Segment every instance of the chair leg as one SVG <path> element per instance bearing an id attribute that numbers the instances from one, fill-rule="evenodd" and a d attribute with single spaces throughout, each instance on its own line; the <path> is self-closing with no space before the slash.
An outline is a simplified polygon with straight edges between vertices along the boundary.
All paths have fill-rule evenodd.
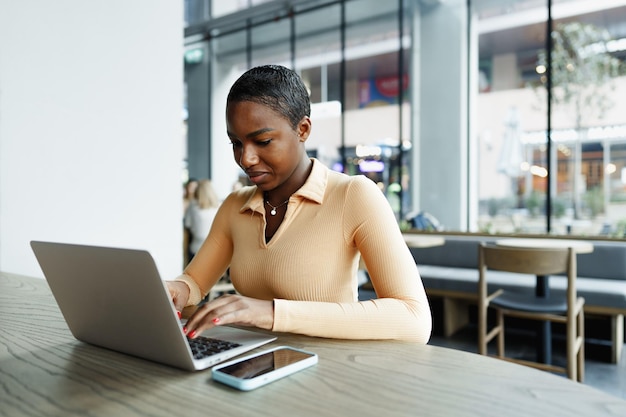
<path id="1" fill-rule="evenodd" d="M 617 314 L 611 317 L 612 353 L 612 363 L 619 363 L 621 356 L 624 343 L 624 314 Z"/>
<path id="2" fill-rule="evenodd" d="M 498 357 L 503 358 L 505 354 L 504 353 L 504 315 L 502 310 L 497 309 L 497 325 L 499 329 L 497 339 L 497 351 Z"/>
<path id="3" fill-rule="evenodd" d="M 575 381 L 577 380 L 578 357 L 577 353 L 578 351 L 576 347 L 577 343 L 577 336 L 576 328 L 578 327 L 578 323 L 575 321 L 568 321 L 566 325 L 566 361 L 567 377 Z"/>
<path id="4" fill-rule="evenodd" d="M 479 306 L 478 316 L 478 353 L 482 355 L 487 355 L 487 343 L 486 339 L 488 326 L 487 323 L 487 306 Z"/>
<path id="5" fill-rule="evenodd" d="M 580 383 L 584 382 L 585 366 L 585 342 L 584 319 L 584 311 L 581 309 L 578 316 L 578 334 L 581 339 L 581 342 L 577 357 L 578 361 L 578 372 L 577 379 Z"/>

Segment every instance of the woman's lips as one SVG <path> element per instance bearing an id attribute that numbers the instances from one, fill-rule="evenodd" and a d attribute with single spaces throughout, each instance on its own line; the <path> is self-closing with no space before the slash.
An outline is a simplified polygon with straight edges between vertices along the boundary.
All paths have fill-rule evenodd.
<path id="1" fill-rule="evenodd" d="M 247 174 L 251 182 L 255 184 L 257 184 L 261 182 L 266 178 L 268 174 L 263 172 L 248 172 Z"/>

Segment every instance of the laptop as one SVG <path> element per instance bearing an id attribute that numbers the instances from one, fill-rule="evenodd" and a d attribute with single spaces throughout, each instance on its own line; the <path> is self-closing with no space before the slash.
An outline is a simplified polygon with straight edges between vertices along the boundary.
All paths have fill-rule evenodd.
<path id="1" fill-rule="evenodd" d="M 147 251 L 139 250 L 37 241 L 32 241 L 31 246 L 59 307 L 71 332 L 76 339 L 94 345 L 186 370 L 201 370 L 275 340 L 274 336 L 244 329 L 226 326 L 217 326 L 200 334 L 196 339 L 189 340 L 182 331 L 183 322 L 178 318 L 165 283 L 160 276 L 153 258 Z"/>

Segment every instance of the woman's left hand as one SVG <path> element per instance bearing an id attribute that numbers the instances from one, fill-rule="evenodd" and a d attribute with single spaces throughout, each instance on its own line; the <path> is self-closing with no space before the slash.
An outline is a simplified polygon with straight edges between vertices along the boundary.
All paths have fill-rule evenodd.
<path id="1" fill-rule="evenodd" d="M 195 313 L 189 318 L 184 328 L 185 332 L 190 338 L 194 338 L 203 331 L 218 325 L 232 324 L 257 327 L 264 329 L 271 330 L 273 326 L 274 316 L 273 301 L 269 300 L 262 300 L 246 297 L 239 295 L 232 295 L 228 294 L 217 298 L 209 302 L 197 309 Z"/>

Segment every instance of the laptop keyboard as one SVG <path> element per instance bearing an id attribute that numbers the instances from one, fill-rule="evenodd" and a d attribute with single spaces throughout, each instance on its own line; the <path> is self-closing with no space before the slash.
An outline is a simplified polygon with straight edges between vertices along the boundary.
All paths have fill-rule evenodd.
<path id="1" fill-rule="evenodd" d="M 199 336 L 193 339 L 188 339 L 194 359 L 202 359 L 211 355 L 235 348 L 241 346 L 240 344 L 223 340 Z"/>

